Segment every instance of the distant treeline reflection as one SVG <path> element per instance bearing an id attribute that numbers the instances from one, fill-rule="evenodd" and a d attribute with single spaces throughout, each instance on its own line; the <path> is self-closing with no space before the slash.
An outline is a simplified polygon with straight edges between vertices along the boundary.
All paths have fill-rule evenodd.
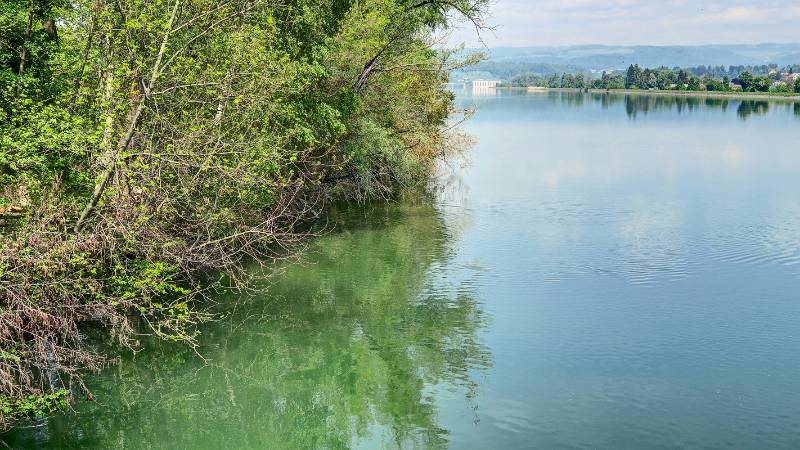
<path id="1" fill-rule="evenodd" d="M 782 103 L 770 102 L 766 100 L 740 100 L 725 98 L 690 96 L 675 96 L 599 93 L 567 92 L 549 92 L 548 97 L 551 101 L 566 103 L 571 105 L 580 106 L 589 101 L 600 105 L 605 109 L 618 105 L 623 104 L 628 117 L 635 118 L 640 114 L 662 111 L 692 112 L 704 109 L 725 111 L 729 108 L 736 108 L 738 118 L 745 120 L 754 115 L 764 115 L 772 109 L 790 108 L 796 116 L 800 117 L 800 102 Z"/>

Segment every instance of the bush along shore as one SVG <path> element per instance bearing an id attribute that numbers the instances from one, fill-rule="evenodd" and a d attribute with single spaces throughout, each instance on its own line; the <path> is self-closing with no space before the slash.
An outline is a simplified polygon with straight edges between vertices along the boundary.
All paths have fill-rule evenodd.
<path id="1" fill-rule="evenodd" d="M 9 0 L 0 7 L 0 232 L 0 428 L 65 409 L 78 398 L 92 397 L 82 378 L 116 359 L 109 349 L 136 350 L 138 332 L 194 346 L 198 324 L 215 318 L 207 312 L 209 291 L 251 285 L 244 265 L 291 255 L 304 235 L 300 225 L 318 216 L 330 201 L 384 199 L 428 182 L 437 161 L 452 146 L 447 125 L 453 97 L 444 87 L 449 69 L 467 61 L 453 61 L 454 53 L 435 49 L 434 34 L 456 16 L 481 28 L 486 0 L 368 0 L 364 1 L 306 0 L 275 2 L 260 0 Z"/>

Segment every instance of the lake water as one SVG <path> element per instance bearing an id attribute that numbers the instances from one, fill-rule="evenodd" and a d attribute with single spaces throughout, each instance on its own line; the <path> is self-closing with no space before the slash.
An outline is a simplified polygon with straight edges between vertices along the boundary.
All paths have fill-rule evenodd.
<path id="1" fill-rule="evenodd" d="M 98 402 L 79 402 L 75 413 L 2 437 L 11 447 L 96 448 L 475 448 L 800 448 L 800 103 L 571 93 L 502 93 L 498 95 L 459 97 L 460 106 L 478 108 L 464 128 L 478 139 L 465 168 L 458 167 L 444 179 L 435 205 L 399 205 L 338 212 L 332 216 L 333 233 L 315 240 L 301 263 L 286 267 L 259 296 L 238 298 L 226 321 L 206 327 L 199 351 L 208 361 L 177 345 L 155 344 L 90 382 Z"/>

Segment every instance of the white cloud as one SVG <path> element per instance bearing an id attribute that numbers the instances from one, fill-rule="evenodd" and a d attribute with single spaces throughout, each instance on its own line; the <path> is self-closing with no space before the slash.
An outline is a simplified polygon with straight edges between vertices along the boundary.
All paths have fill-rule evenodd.
<path id="1" fill-rule="evenodd" d="M 651 44 L 655 45 L 790 42 L 800 42 L 800 4 L 795 0 L 672 0 L 657 2 L 650 0 L 546 0 L 540 1 L 496 0 L 493 5 L 491 23 L 497 26 L 496 31 L 485 33 L 483 37 L 489 46 L 518 46 L 596 44 Z M 463 27 L 454 33 L 451 42 L 477 43 L 475 32 L 471 27 Z"/>

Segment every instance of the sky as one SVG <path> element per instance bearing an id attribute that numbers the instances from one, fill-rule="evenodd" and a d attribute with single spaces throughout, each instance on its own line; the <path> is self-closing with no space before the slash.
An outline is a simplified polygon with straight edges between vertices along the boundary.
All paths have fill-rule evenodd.
<path id="1" fill-rule="evenodd" d="M 493 0 L 489 24 L 495 26 L 495 30 L 482 32 L 483 40 L 488 47 L 509 46 L 551 46 L 588 44 L 635 45 L 687 45 L 761 43 L 770 42 L 781 43 L 800 42 L 800 0 L 597 0 Z M 465 43 L 469 46 L 479 45 L 474 28 L 462 23 L 449 38 L 449 44 Z"/>

